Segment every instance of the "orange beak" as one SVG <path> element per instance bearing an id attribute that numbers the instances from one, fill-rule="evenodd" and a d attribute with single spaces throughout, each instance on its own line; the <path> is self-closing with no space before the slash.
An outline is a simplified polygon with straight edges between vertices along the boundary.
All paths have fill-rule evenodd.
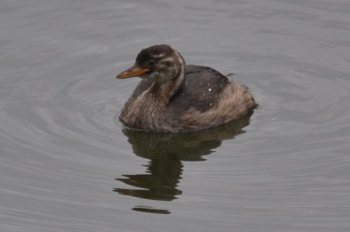
<path id="1" fill-rule="evenodd" d="M 133 77 L 140 77 L 144 74 L 150 70 L 147 68 L 142 68 L 138 66 L 135 65 L 117 75 L 116 78 L 121 79 L 123 79 Z"/>

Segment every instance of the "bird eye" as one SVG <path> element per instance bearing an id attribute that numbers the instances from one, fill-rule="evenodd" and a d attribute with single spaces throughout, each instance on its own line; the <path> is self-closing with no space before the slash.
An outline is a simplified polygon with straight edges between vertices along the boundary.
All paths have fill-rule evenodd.
<path id="1" fill-rule="evenodd" d="M 155 63 L 155 61 L 154 60 L 150 60 L 148 64 L 149 66 L 153 66 Z"/>

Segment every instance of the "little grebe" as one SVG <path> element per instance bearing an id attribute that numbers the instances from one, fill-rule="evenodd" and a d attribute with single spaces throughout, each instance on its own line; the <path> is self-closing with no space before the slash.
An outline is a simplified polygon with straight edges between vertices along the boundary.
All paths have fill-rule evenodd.
<path id="1" fill-rule="evenodd" d="M 132 77 L 141 77 L 142 79 L 124 106 L 119 119 L 128 127 L 143 130 L 159 132 L 178 132 L 203 129 L 220 125 L 231 121 L 245 115 L 253 109 L 257 105 L 248 88 L 237 83 L 230 82 L 228 78 L 212 68 L 208 67 L 193 65 L 186 65 L 184 59 L 178 52 L 168 45 L 156 45 L 142 50 L 137 56 L 135 65 L 123 72 L 119 74 L 116 78 L 122 79 Z"/>

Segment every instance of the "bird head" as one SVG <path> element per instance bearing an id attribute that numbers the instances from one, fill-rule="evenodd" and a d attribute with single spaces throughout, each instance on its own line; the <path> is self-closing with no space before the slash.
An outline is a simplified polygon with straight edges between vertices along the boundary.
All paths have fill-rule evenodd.
<path id="1" fill-rule="evenodd" d="M 168 45 L 155 45 L 148 48 L 141 50 L 137 57 L 134 65 L 128 69 L 119 74 L 116 78 L 121 79 L 132 77 L 139 77 L 152 80 L 158 83 L 164 83 L 172 80 L 184 72 L 184 68 L 185 64 L 184 60 L 180 54 L 174 49 Z"/>

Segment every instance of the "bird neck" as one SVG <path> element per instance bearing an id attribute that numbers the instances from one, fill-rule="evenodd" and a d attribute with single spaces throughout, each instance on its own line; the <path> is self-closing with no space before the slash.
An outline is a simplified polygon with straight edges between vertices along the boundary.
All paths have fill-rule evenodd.
<path id="1" fill-rule="evenodd" d="M 175 77 L 165 82 L 159 83 L 155 81 L 151 86 L 149 90 L 150 95 L 155 98 L 155 100 L 166 105 L 178 92 L 182 87 L 184 83 L 185 73 L 185 63 L 182 57 L 180 55 L 178 60 L 179 70 L 175 76 Z"/>

